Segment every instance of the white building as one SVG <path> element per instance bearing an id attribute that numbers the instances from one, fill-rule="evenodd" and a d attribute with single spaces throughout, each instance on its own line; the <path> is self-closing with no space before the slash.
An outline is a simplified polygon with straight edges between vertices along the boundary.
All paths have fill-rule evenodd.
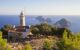
<path id="1" fill-rule="evenodd" d="M 26 26 L 25 20 L 25 16 L 23 12 L 21 12 L 20 17 L 20 26 Z"/>
<path id="2" fill-rule="evenodd" d="M 26 38 L 27 36 L 28 34 L 29 36 L 29 32 L 31 34 L 30 30 L 30 26 L 26 26 L 26 22 L 25 24 L 26 20 L 25 22 L 25 16 L 23 12 L 21 12 L 20 15 L 20 25 L 19 26 L 15 26 L 15 29 L 13 26 L 13 29 L 8 31 L 8 37 L 12 37 L 11 36 L 14 38 L 18 38 L 16 37 L 20 36 L 20 33 L 22 38 Z"/>

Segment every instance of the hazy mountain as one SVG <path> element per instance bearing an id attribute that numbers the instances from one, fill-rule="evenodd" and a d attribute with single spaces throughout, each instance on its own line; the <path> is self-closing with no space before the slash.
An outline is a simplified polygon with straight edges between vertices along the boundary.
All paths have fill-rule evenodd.
<path id="1" fill-rule="evenodd" d="M 44 18 L 43 16 L 39 16 L 34 19 L 36 19 L 41 23 L 45 23 L 46 22 L 50 24 L 52 24 L 52 22 L 51 18 L 46 17 L 48 18 Z"/>
<path id="2" fill-rule="evenodd" d="M 57 21 L 54 25 L 55 25 L 60 28 L 66 28 L 70 27 L 71 23 L 67 20 L 64 18 L 60 19 L 62 20 Z"/>
<path id="3" fill-rule="evenodd" d="M 45 22 L 45 18 L 44 20 L 43 16 L 39 16 L 35 18 L 37 20 L 41 23 Z"/>
<path id="4" fill-rule="evenodd" d="M 52 24 L 52 22 L 51 18 L 46 18 L 46 22 L 50 24 Z"/>

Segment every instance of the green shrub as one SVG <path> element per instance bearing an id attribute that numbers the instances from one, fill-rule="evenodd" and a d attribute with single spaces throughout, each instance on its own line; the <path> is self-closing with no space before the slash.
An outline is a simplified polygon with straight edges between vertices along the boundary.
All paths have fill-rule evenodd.
<path id="1" fill-rule="evenodd" d="M 59 50 L 80 50 L 80 36 L 79 38 L 80 35 L 74 35 L 74 34 L 67 36 L 69 34 L 65 31 L 64 30 L 63 37 L 57 44 Z"/>
<path id="2" fill-rule="evenodd" d="M 2 32 L 0 30 L 0 50 L 11 50 L 11 48 L 7 47 L 7 40 L 2 38 Z"/>
<path id="3" fill-rule="evenodd" d="M 28 43 L 27 43 L 24 48 L 24 50 L 32 50 L 32 46 Z"/>
<path id="4" fill-rule="evenodd" d="M 51 49 L 53 45 L 52 41 L 48 39 L 45 39 L 44 43 L 43 44 L 43 49 L 46 50 L 51 50 Z"/>

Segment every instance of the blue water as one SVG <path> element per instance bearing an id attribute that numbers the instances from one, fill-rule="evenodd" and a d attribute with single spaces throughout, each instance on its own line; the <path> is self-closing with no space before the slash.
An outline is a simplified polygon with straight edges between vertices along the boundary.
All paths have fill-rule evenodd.
<path id="1" fill-rule="evenodd" d="M 80 32 L 80 16 L 42 16 L 45 18 L 51 18 L 53 24 L 59 20 L 63 18 L 64 18 L 71 22 L 71 26 L 70 27 L 71 31 L 76 32 Z M 10 24 L 18 26 L 19 24 L 19 16 L 17 15 L 0 15 L 0 27 L 3 27 L 3 25 L 8 24 Z M 26 25 L 34 25 L 40 23 L 39 21 L 34 18 L 38 17 L 33 15 L 33 16 L 28 15 L 27 17 L 26 15 Z"/>

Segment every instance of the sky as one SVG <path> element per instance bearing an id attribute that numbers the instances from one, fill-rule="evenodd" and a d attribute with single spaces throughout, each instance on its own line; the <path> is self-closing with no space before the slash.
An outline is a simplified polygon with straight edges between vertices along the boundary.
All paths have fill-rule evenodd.
<path id="1" fill-rule="evenodd" d="M 0 0 L 0 15 L 19 15 L 21 11 L 24 11 L 26 15 L 80 15 L 80 0 Z"/>

